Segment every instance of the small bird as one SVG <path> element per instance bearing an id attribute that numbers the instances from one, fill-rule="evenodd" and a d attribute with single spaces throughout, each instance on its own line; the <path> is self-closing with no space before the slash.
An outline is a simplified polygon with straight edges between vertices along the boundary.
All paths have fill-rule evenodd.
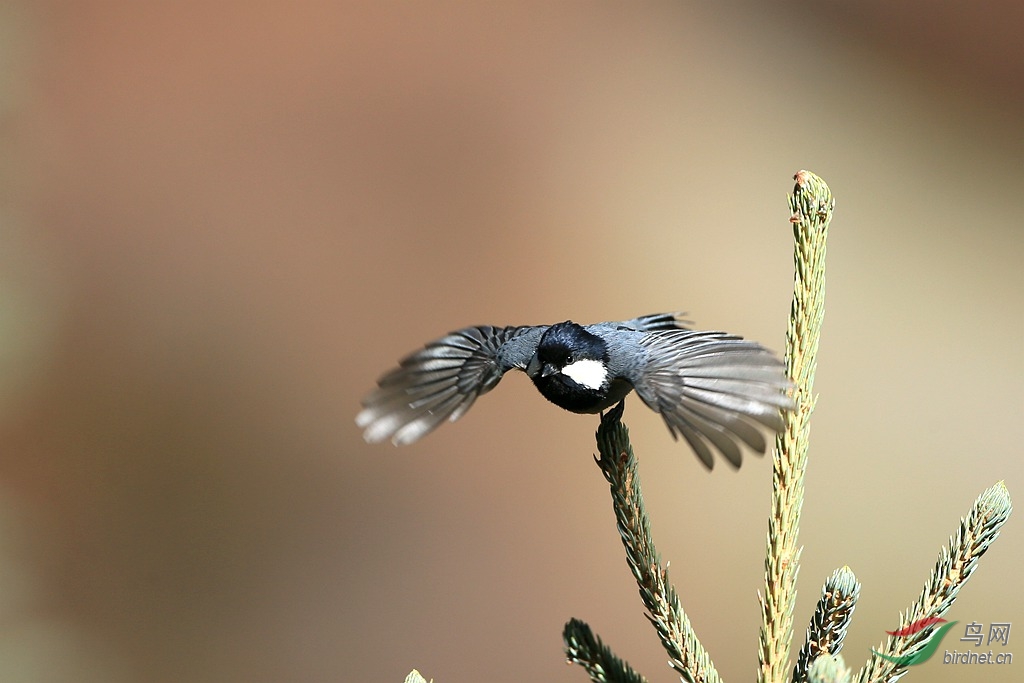
<path id="1" fill-rule="evenodd" d="M 460 419 L 479 396 L 493 389 L 508 370 L 523 370 L 546 399 L 570 412 L 596 414 L 618 404 L 633 390 L 650 409 L 661 415 L 674 439 L 682 435 L 708 470 L 714 466 L 713 448 L 737 469 L 742 461 L 741 443 L 762 454 L 767 447 L 761 426 L 778 432 L 784 427 L 780 412 L 793 406 L 782 362 L 760 344 L 721 332 L 690 330 L 678 314 L 653 314 L 625 321 L 581 325 L 568 321 L 547 326 L 469 327 L 450 333 L 408 356 L 378 381 L 379 387 L 363 400 L 363 409 L 355 420 L 369 443 L 390 439 L 397 445 L 412 444 L 444 422 Z"/>

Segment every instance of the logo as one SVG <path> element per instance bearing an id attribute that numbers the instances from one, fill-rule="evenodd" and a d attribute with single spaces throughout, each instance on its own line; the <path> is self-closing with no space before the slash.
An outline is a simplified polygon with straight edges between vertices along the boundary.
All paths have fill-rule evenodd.
<path id="1" fill-rule="evenodd" d="M 942 639 L 949 630 L 959 622 L 955 621 L 950 622 L 938 617 L 928 617 L 915 621 L 896 631 L 886 631 L 890 635 L 896 637 L 904 637 L 916 634 L 931 626 L 940 623 L 944 623 L 928 640 L 924 648 L 914 653 L 898 657 L 894 657 L 880 653 L 872 648 L 874 654 L 901 667 L 907 667 L 921 664 L 931 658 L 941 644 Z"/>
<path id="2" fill-rule="evenodd" d="M 947 621 L 940 617 L 928 617 L 916 621 L 901 629 L 894 631 L 886 631 L 886 633 L 892 636 L 909 636 L 921 631 L 929 626 L 939 623 L 943 623 Z"/>
<path id="3" fill-rule="evenodd" d="M 897 638 L 913 636 L 931 627 L 941 624 L 928 638 L 924 647 L 917 652 L 897 657 L 884 654 L 872 648 L 873 654 L 900 667 L 907 667 L 922 664 L 934 655 L 948 631 L 959 622 L 950 622 L 938 617 L 927 617 L 915 621 L 895 631 L 885 631 L 891 636 Z M 1012 652 L 978 652 L 969 650 L 962 652 L 954 651 L 945 650 L 943 658 L 943 664 L 1008 664 L 1012 662 Z M 998 643 L 1004 646 L 1008 645 L 1011 624 L 1007 622 L 992 622 L 990 626 L 986 644 Z M 980 647 L 984 638 L 984 624 L 973 621 L 964 628 L 964 636 L 959 641 L 973 642 L 975 647 Z"/>

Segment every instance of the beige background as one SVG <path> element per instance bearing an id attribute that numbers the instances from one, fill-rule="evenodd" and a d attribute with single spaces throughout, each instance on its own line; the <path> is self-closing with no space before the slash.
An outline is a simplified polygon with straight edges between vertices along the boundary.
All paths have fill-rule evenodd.
<path id="1" fill-rule="evenodd" d="M 985 3 L 938 11 L 929 3 L 726 3 L 717 9 L 685 3 L 238 3 L 8 2 L 0 12 L 0 187 L 0 680 L 64 682 L 399 681 L 415 666 L 440 683 L 587 680 L 582 670 L 562 664 L 561 628 L 579 616 L 653 681 L 673 680 L 623 561 L 604 482 L 591 460 L 595 420 L 554 410 L 517 374 L 465 417 L 411 448 L 365 445 L 353 422 L 360 397 L 397 358 L 428 340 L 462 325 L 593 321 L 682 308 L 702 327 L 725 329 L 782 348 L 792 275 L 786 192 L 801 167 L 822 174 L 839 198 L 829 253 L 829 289 L 806 503 L 797 630 L 802 631 L 825 576 L 848 563 L 864 585 L 844 654 L 858 666 L 917 594 L 946 538 L 979 492 L 1001 479 L 1024 501 L 1023 427 L 1024 59 L 1020 2 Z M 656 534 L 693 623 L 728 681 L 753 680 L 770 468 L 765 459 L 709 473 L 634 401 L 627 408 Z M 953 620 L 1014 623 L 1008 648 L 1022 660 L 1006 667 L 951 667 L 934 660 L 912 675 L 934 681 L 1012 681 L 1024 664 L 1021 520 L 1013 517 L 950 614 Z"/>

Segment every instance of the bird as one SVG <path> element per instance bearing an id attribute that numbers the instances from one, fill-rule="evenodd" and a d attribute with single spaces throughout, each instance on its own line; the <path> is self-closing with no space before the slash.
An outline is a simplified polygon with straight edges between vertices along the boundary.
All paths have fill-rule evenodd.
<path id="1" fill-rule="evenodd" d="M 778 432 L 784 428 L 782 413 L 794 407 L 782 361 L 760 344 L 725 332 L 690 330 L 681 313 L 659 313 L 622 321 L 581 325 L 569 320 L 557 324 L 536 326 L 474 326 L 456 330 L 408 355 L 378 380 L 378 387 L 364 398 L 356 422 L 368 443 L 390 440 L 397 446 L 416 442 L 443 423 L 460 419 L 480 396 L 492 390 L 509 370 L 523 370 L 546 400 L 572 413 L 598 414 L 620 403 L 634 390 L 642 402 L 662 417 L 674 439 L 682 437 L 709 471 L 714 465 L 717 451 L 736 469 L 741 465 L 744 446 L 761 455 L 766 451 L 765 429 Z"/>

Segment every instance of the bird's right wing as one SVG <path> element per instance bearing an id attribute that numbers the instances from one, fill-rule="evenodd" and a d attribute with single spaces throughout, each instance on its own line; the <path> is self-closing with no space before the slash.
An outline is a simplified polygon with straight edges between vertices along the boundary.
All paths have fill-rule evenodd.
<path id="1" fill-rule="evenodd" d="M 546 327 L 503 327 L 479 326 L 459 330 L 428 344 L 422 349 L 404 358 L 397 367 L 380 378 L 378 388 L 363 400 L 363 409 L 356 418 L 357 425 L 364 429 L 364 438 L 369 442 L 378 442 L 390 437 L 397 446 L 412 443 L 435 429 L 445 420 L 455 421 L 465 413 L 479 396 L 491 390 L 509 369 L 524 369 L 533 355 Z"/>
<path id="2" fill-rule="evenodd" d="M 688 329 L 689 322 L 684 317 L 685 313 L 670 313 L 650 314 L 626 321 L 619 322 L 611 324 L 619 328 L 623 328 L 643 332 L 662 330 Z"/>
<path id="3" fill-rule="evenodd" d="M 636 392 L 649 407 L 661 414 L 673 436 L 682 436 L 692 447 L 701 461 L 710 469 L 714 464 L 711 447 L 721 452 L 733 466 L 740 467 L 742 443 L 762 454 L 766 449 L 762 426 L 778 432 L 784 427 L 780 411 L 791 408 L 794 402 L 786 393 L 791 384 L 785 375 L 783 363 L 771 352 L 757 343 L 724 333 L 683 330 L 651 331 L 638 341 L 648 351 L 642 381 L 635 385 Z"/>

